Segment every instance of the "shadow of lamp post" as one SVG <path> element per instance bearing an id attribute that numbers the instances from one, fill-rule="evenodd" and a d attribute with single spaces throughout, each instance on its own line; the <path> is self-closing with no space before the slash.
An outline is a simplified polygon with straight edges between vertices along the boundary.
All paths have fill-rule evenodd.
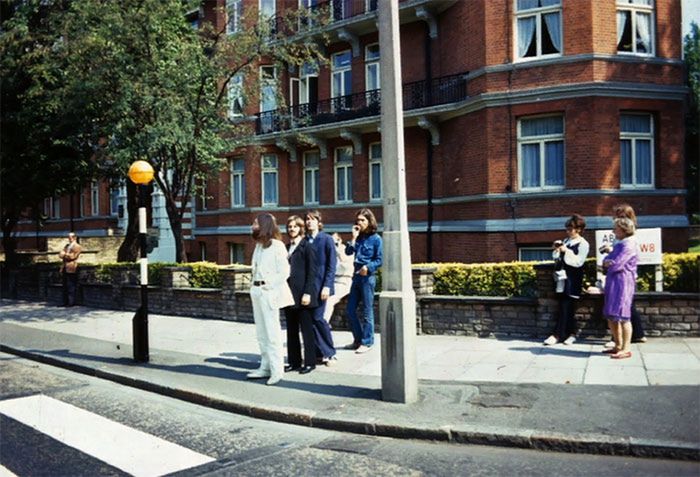
<path id="1" fill-rule="evenodd" d="M 137 160 L 129 168 L 128 175 L 131 181 L 138 186 L 139 212 L 140 281 L 141 291 L 141 305 L 134 316 L 132 323 L 133 329 L 133 346 L 134 360 L 138 362 L 149 362 L 148 327 L 148 270 L 147 247 L 147 215 L 146 210 L 148 187 L 154 176 L 154 170 L 148 162 L 141 160 Z"/>

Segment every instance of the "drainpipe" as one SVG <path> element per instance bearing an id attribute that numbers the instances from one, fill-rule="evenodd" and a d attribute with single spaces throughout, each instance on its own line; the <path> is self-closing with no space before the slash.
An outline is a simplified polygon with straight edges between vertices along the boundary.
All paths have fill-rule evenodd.
<path id="1" fill-rule="evenodd" d="M 432 235 L 433 213 L 433 182 L 432 178 L 433 172 L 433 146 L 431 140 L 431 135 L 429 131 L 426 131 L 427 167 L 427 225 L 426 234 L 427 262 L 432 262 L 433 258 L 433 239 Z M 431 93 L 432 65 L 431 42 L 429 26 L 426 22 L 425 27 L 425 76 L 429 94 Z"/>

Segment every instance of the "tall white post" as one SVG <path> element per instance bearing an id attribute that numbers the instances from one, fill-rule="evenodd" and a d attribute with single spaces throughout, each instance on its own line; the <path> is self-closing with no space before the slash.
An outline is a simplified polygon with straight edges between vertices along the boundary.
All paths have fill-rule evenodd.
<path id="1" fill-rule="evenodd" d="M 381 88 L 381 123 L 384 203 L 383 210 L 383 224 L 384 262 L 382 270 L 382 290 L 379 303 L 381 327 L 382 377 L 382 400 L 403 403 L 415 402 L 418 397 L 417 385 L 415 295 L 412 285 L 410 250 L 407 215 L 407 200 L 406 193 L 403 112 L 401 78 L 399 21 L 398 16 L 398 0 L 383 0 L 378 2 Z"/>

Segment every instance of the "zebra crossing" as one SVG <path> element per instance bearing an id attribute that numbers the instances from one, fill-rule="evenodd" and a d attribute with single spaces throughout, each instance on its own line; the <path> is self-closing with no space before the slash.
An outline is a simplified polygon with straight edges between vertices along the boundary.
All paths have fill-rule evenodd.
<path id="1" fill-rule="evenodd" d="M 0 456 L 0 476 L 49 475 L 114 475 L 159 476 L 181 471 L 213 462 L 215 459 L 173 443 L 48 396 L 38 394 L 0 401 L 0 426 L 5 436 L 11 435 L 18 441 L 9 446 L 4 441 Z M 31 459 L 14 457 L 7 447 L 20 446 L 33 446 Z"/>

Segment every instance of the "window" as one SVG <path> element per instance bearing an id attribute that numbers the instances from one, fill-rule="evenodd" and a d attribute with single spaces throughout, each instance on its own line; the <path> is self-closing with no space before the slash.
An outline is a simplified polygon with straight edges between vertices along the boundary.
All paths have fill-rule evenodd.
<path id="1" fill-rule="evenodd" d="M 303 179 L 304 195 L 304 204 L 319 204 L 319 192 L 320 178 L 319 167 L 320 153 L 316 151 L 304 153 L 304 175 Z"/>
<path id="2" fill-rule="evenodd" d="M 208 208 L 207 182 L 206 178 L 202 178 L 199 183 L 197 188 L 198 196 L 196 201 L 197 209 L 201 211 L 206 211 Z"/>
<path id="3" fill-rule="evenodd" d="M 119 215 L 119 206 L 121 191 L 121 186 L 110 187 L 110 215 L 115 216 Z"/>
<path id="4" fill-rule="evenodd" d="M 351 98 L 347 97 L 351 94 L 352 86 L 351 61 L 351 52 L 350 50 L 332 55 L 332 72 L 331 95 L 334 99 L 332 103 L 333 110 L 346 109 L 351 106 L 350 101 Z"/>
<path id="5" fill-rule="evenodd" d="M 259 8 L 261 19 L 262 20 L 266 21 L 269 26 L 269 33 L 273 36 L 276 32 L 276 0 L 260 0 L 259 4 Z"/>
<path id="6" fill-rule="evenodd" d="M 379 103 L 380 99 L 378 92 L 380 88 L 379 44 L 377 44 L 366 46 L 365 55 L 366 90 L 367 104 Z"/>
<path id="7" fill-rule="evenodd" d="M 240 158 L 236 159 L 232 159 L 230 162 L 231 206 L 232 208 L 245 206 L 245 164 L 243 159 Z"/>
<path id="8" fill-rule="evenodd" d="M 274 66 L 264 66 L 260 68 L 260 112 L 264 114 L 260 114 L 261 130 L 262 133 L 272 132 L 276 115 L 273 111 L 277 109 L 277 101 L 276 72 Z"/>
<path id="9" fill-rule="evenodd" d="M 348 203 L 352 202 L 352 147 L 341 147 L 335 149 L 335 203 Z"/>
<path id="10" fill-rule="evenodd" d="M 79 201 L 79 213 L 80 217 L 84 217 L 87 216 L 86 203 L 86 193 L 84 188 L 82 188 L 80 192 Z"/>
<path id="11" fill-rule="evenodd" d="M 274 206 L 278 205 L 278 159 L 276 155 L 272 154 L 264 154 L 261 159 L 262 169 L 262 206 L 269 205 Z"/>
<path id="12" fill-rule="evenodd" d="M 633 188 L 638 187 L 649 188 L 654 186 L 654 133 L 652 116 L 648 114 L 622 114 L 620 122 L 620 149 L 620 180 L 622 188 Z"/>
<path id="13" fill-rule="evenodd" d="M 95 216 L 99 215 L 99 183 L 96 181 L 92 181 L 90 189 L 91 197 L 91 216 Z"/>
<path id="14" fill-rule="evenodd" d="M 644 55 L 653 55 L 654 36 L 654 22 L 652 21 L 654 10 L 653 0 L 617 0 L 617 52 Z"/>
<path id="15" fill-rule="evenodd" d="M 552 251 L 551 247 L 521 247 L 518 249 L 519 257 L 519 261 L 535 261 L 539 262 L 544 261 L 552 261 Z"/>
<path id="16" fill-rule="evenodd" d="M 243 11 L 243 0 L 226 0 L 226 7 L 227 19 L 226 30 L 227 34 L 232 34 L 238 32 L 241 26 L 242 15 Z"/>
<path id="17" fill-rule="evenodd" d="M 43 215 L 50 219 L 56 219 L 60 218 L 60 198 L 54 197 L 49 197 L 44 199 L 43 208 Z"/>
<path id="18" fill-rule="evenodd" d="M 552 116 L 519 120 L 518 127 L 520 186 L 521 190 L 559 189 L 564 187 L 564 122 L 562 116 Z"/>
<path id="19" fill-rule="evenodd" d="M 243 74 L 237 73 L 230 79 L 227 91 L 227 95 L 229 103 L 228 110 L 228 118 L 236 118 L 244 115 L 243 78 Z"/>
<path id="20" fill-rule="evenodd" d="M 370 191 L 370 200 L 374 201 L 382 199 L 382 180 L 381 153 L 381 143 L 375 143 L 369 145 L 369 169 Z"/>
<path id="21" fill-rule="evenodd" d="M 200 261 L 204 262 L 205 261 L 207 260 L 207 250 L 206 243 L 204 242 L 199 242 L 200 256 Z"/>
<path id="22" fill-rule="evenodd" d="M 534 58 L 546 56 L 558 55 L 562 54 L 562 43 L 561 0 L 517 0 L 516 5 L 517 58 Z"/>
<path id="23" fill-rule="evenodd" d="M 238 243 L 228 243 L 229 253 L 229 264 L 246 264 L 245 255 L 245 245 Z"/>

